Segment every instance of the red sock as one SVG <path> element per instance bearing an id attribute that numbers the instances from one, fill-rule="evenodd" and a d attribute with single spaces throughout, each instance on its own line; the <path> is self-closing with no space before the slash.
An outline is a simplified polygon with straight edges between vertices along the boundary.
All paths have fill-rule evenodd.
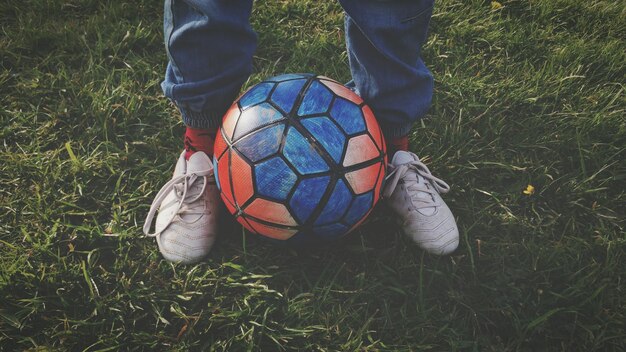
<path id="1" fill-rule="evenodd" d="M 215 139 L 216 133 L 216 129 L 197 129 L 189 127 L 186 127 L 186 130 L 184 138 L 184 147 L 186 151 L 185 156 L 187 160 L 197 151 L 201 151 L 206 153 L 210 157 L 212 157 L 213 151 L 213 147 Z"/>
<path id="2" fill-rule="evenodd" d="M 387 140 L 388 156 L 390 158 L 392 158 L 396 151 L 402 150 L 403 151 L 407 151 L 409 150 L 408 145 L 409 147 L 409 143 L 408 136 L 401 136 L 403 137 L 398 137 L 391 139 Z"/>

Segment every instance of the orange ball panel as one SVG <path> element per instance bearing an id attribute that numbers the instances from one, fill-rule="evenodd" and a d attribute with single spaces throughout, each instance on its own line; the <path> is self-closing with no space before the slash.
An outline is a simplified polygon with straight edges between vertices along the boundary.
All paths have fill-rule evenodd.
<path id="1" fill-rule="evenodd" d="M 224 199 L 232 204 L 236 204 L 235 203 L 232 192 L 230 176 L 229 171 L 229 165 L 230 153 L 228 150 L 218 161 L 218 175 L 220 183 L 221 189 L 221 194 Z"/>
<path id="2" fill-rule="evenodd" d="M 375 186 L 377 179 L 378 174 L 382 163 L 377 163 L 367 167 L 354 171 L 344 174 L 353 191 L 358 195 L 372 190 Z"/>
<path id="3" fill-rule="evenodd" d="M 215 142 L 214 147 L 214 155 L 219 159 L 224 152 L 228 147 L 228 146 L 222 134 L 222 129 L 219 129 L 217 133 Z"/>
<path id="4" fill-rule="evenodd" d="M 238 216 L 236 219 L 244 228 L 251 232 L 256 233 L 257 231 L 250 225 L 246 219 L 241 216 Z"/>
<path id="5" fill-rule="evenodd" d="M 386 158 L 385 156 L 384 164 L 381 165 L 378 176 L 378 180 L 377 180 L 374 192 L 374 197 L 373 204 L 375 205 L 378 201 L 380 197 L 381 193 L 381 189 L 385 176 L 385 169 L 384 165 L 386 165 Z"/>
<path id="6" fill-rule="evenodd" d="M 235 206 L 229 201 L 222 196 L 222 199 L 224 204 L 229 212 L 233 215 L 237 213 Z"/>
<path id="7" fill-rule="evenodd" d="M 239 206 L 243 205 L 247 200 L 251 198 L 254 192 L 252 178 L 252 171 L 250 165 L 241 158 L 234 150 L 231 155 L 231 174 L 233 185 L 234 196 L 236 201 Z"/>
<path id="8" fill-rule="evenodd" d="M 382 134 L 382 132 L 374 115 L 372 111 L 366 104 L 362 109 L 366 124 L 368 129 L 370 133 L 374 138 L 374 140 L 379 149 L 386 152 L 386 148 Z"/>
<path id="9" fill-rule="evenodd" d="M 337 95 L 341 97 L 351 101 L 358 105 L 362 104 L 364 100 L 351 90 L 335 81 L 332 80 L 326 77 L 320 77 L 322 83 Z"/>
<path id="10" fill-rule="evenodd" d="M 380 150 L 376 146 L 372 140 L 369 135 L 365 134 L 354 137 L 349 140 L 347 148 L 346 155 L 343 162 L 343 166 L 345 167 L 361 163 L 375 158 L 380 155 Z"/>
<path id="11" fill-rule="evenodd" d="M 271 201 L 259 198 L 257 198 L 249 205 L 244 209 L 244 213 L 254 217 L 260 219 L 270 222 L 288 226 L 297 226 L 298 224 L 291 215 L 285 205 Z"/>
<path id="12" fill-rule="evenodd" d="M 241 112 L 237 103 L 234 103 L 229 109 L 226 113 L 223 118 L 222 124 L 222 128 L 228 140 L 232 142 L 233 133 Z"/>
<path id="13" fill-rule="evenodd" d="M 256 233 L 272 238 L 280 240 L 286 240 L 293 236 L 298 230 L 292 229 L 286 229 L 274 227 L 262 224 L 250 219 L 246 219 L 252 227 Z"/>

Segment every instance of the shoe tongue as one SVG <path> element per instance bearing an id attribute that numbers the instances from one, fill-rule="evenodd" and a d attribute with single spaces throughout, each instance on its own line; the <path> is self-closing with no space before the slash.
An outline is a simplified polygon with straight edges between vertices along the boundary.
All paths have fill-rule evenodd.
<path id="1" fill-rule="evenodd" d="M 397 166 L 414 161 L 415 157 L 410 153 L 405 151 L 397 151 L 394 155 L 392 159 L 392 165 Z"/>
<path id="2" fill-rule="evenodd" d="M 210 158 L 203 152 L 194 152 L 191 156 L 187 162 L 187 174 L 206 170 L 212 168 L 212 163 Z"/>
<path id="3" fill-rule="evenodd" d="M 391 162 L 393 166 L 397 167 L 401 165 L 410 163 L 416 160 L 413 154 L 405 151 L 397 151 L 394 155 Z M 403 178 L 409 180 L 420 181 L 422 178 L 417 173 L 413 172 L 407 172 Z"/>
<path id="4" fill-rule="evenodd" d="M 203 152 L 194 152 L 191 156 L 187 162 L 187 174 L 191 174 L 195 172 L 204 171 L 212 168 L 212 164 L 210 158 Z M 202 188 L 203 181 L 201 177 L 194 182 L 194 184 L 188 189 L 188 193 L 187 195 L 188 199 L 195 198 L 198 194 L 198 193 Z M 203 214 L 191 213 L 179 214 L 182 220 L 190 223 L 196 221 L 203 216 Z M 194 203 L 199 202 L 204 202 L 204 198 L 202 196 L 200 199 L 195 201 Z"/>

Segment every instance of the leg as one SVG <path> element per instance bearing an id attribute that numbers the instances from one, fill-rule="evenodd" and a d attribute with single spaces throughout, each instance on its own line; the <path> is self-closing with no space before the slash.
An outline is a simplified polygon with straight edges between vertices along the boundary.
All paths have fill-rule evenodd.
<path id="1" fill-rule="evenodd" d="M 346 12 L 345 23 L 346 43 L 353 82 L 358 92 L 371 107 L 380 123 L 388 141 L 408 134 L 414 122 L 423 116 L 429 108 L 433 92 L 433 78 L 420 56 L 420 47 L 426 40 L 428 26 L 433 6 L 433 0 L 339 0 Z"/>
<path id="2" fill-rule="evenodd" d="M 430 105 L 433 91 L 433 78 L 420 57 L 420 47 L 425 42 L 429 20 L 432 12 L 433 0 L 340 0 L 346 12 L 346 39 L 351 70 L 355 87 L 372 108 L 386 136 L 392 160 L 389 166 L 389 175 L 383 194 L 387 203 L 396 213 L 402 222 L 404 232 L 420 247 L 434 254 L 449 254 L 457 248 L 459 239 L 457 225 L 451 212 L 439 194 L 448 192 L 450 186 L 434 176 L 416 155 L 408 151 L 408 134 L 413 123 L 425 114 Z M 394 156 L 393 149 L 398 150 Z"/>
<path id="3" fill-rule="evenodd" d="M 252 0 L 166 0 L 164 25 L 166 46 L 169 62 L 162 87 L 166 96 L 175 102 L 181 112 L 183 120 L 187 128 L 185 136 L 185 151 L 180 155 L 174 171 L 174 176 L 157 194 L 150 208 L 143 229 L 146 235 L 155 237 L 160 250 L 166 260 L 185 263 L 196 263 L 209 253 L 217 234 L 217 219 L 219 212 L 219 192 L 215 182 L 211 158 L 215 133 L 223 115 L 236 96 L 252 69 L 252 55 L 256 45 L 256 36 L 249 24 Z M 150 233 L 151 226 L 157 212 L 155 231 Z"/>
<path id="4" fill-rule="evenodd" d="M 252 0 L 165 0 L 164 30 L 166 48 L 169 61 L 162 87 L 164 94 L 175 102 L 181 112 L 185 125 L 194 128 L 218 128 L 223 115 L 236 96 L 252 70 L 252 59 L 256 44 L 256 35 L 248 22 L 252 6 Z"/>

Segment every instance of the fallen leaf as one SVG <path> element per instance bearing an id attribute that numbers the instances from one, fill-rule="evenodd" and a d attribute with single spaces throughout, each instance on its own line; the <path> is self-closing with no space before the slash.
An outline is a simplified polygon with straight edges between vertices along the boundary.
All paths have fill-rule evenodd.
<path id="1" fill-rule="evenodd" d="M 524 194 L 529 195 L 533 195 L 535 191 L 535 190 L 534 186 L 533 186 L 529 184 L 523 192 Z"/>
<path id="2" fill-rule="evenodd" d="M 492 11 L 493 10 L 497 10 L 503 7 L 503 6 L 500 2 L 496 1 L 492 1 L 491 4 Z"/>

